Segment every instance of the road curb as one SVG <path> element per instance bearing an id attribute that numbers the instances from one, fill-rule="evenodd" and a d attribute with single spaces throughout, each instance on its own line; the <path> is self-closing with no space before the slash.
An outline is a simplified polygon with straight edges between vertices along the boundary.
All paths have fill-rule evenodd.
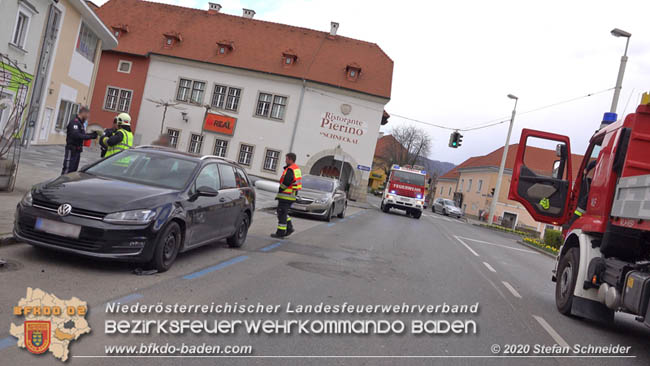
<path id="1" fill-rule="evenodd" d="M 537 251 L 554 259 L 557 257 L 557 256 L 546 251 L 533 245 L 527 243 L 521 240 L 518 240 L 517 243 Z"/>

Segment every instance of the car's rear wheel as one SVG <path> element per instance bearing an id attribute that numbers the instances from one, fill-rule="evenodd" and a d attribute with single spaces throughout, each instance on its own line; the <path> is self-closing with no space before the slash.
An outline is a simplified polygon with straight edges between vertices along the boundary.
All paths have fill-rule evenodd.
<path id="1" fill-rule="evenodd" d="M 238 248 L 242 247 L 247 237 L 247 234 L 250 223 L 250 219 L 246 213 L 244 213 L 242 218 L 238 219 L 238 224 L 237 224 L 235 233 L 231 236 L 227 238 L 227 242 L 229 246 L 234 248 Z"/>
<path id="2" fill-rule="evenodd" d="M 148 266 L 160 272 L 165 272 L 171 267 L 176 258 L 180 248 L 182 241 L 181 229 L 176 222 L 170 222 L 161 233 L 158 238 L 153 257 Z"/>

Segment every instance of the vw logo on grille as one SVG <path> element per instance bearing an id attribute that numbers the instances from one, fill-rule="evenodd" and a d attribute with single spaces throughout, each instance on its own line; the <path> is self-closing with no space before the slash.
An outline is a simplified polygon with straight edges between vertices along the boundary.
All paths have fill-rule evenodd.
<path id="1" fill-rule="evenodd" d="M 60 205 L 57 210 L 57 212 L 59 215 L 60 216 L 66 216 L 71 213 L 72 207 L 70 204 L 65 203 L 65 204 Z"/>

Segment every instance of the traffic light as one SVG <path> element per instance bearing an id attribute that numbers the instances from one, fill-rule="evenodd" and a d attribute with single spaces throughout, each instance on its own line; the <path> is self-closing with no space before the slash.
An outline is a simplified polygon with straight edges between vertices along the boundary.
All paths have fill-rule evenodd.
<path id="1" fill-rule="evenodd" d="M 463 137 L 458 131 L 454 131 L 450 136 L 449 143 L 448 147 L 456 148 L 460 147 L 462 142 L 462 137 Z"/>

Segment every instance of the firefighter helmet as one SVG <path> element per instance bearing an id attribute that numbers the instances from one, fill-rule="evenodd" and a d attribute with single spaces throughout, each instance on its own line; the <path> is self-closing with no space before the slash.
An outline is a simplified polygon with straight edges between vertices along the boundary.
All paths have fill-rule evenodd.
<path id="1" fill-rule="evenodd" d="M 117 121 L 118 125 L 123 125 L 130 126 L 131 122 L 131 118 L 129 114 L 125 113 L 121 113 L 114 119 Z"/>

